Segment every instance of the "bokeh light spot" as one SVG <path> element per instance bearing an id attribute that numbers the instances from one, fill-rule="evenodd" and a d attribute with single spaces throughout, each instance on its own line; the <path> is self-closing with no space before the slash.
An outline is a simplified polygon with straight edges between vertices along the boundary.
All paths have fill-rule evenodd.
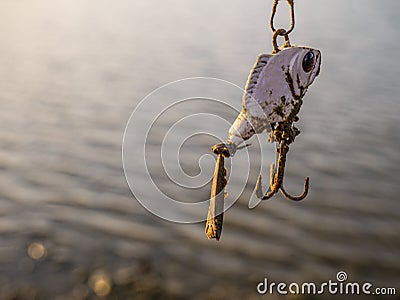
<path id="1" fill-rule="evenodd" d="M 42 243 L 36 242 L 34 242 L 30 244 L 27 251 L 29 256 L 30 257 L 35 260 L 39 260 L 45 258 L 47 254 L 47 251 L 45 247 Z"/>
<path id="2" fill-rule="evenodd" d="M 104 297 L 108 295 L 111 291 L 111 281 L 109 277 L 106 274 L 102 273 L 96 273 L 91 276 L 89 280 L 89 284 L 91 288 L 95 293 L 96 295 L 100 297 Z"/>

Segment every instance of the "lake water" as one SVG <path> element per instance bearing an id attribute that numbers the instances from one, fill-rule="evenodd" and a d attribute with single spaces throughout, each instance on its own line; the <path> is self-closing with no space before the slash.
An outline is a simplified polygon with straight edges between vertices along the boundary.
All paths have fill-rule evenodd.
<path id="1" fill-rule="evenodd" d="M 124 130 L 132 111 L 146 95 L 166 83 L 189 77 L 210 77 L 222 79 L 243 87 L 257 54 L 271 52 L 270 31 L 267 25 L 272 1 L 127 1 L 84 0 L 78 2 L 62 0 L 17 1 L 5 0 L 0 3 L 0 170 L 0 299 L 96 299 L 99 295 L 113 299 L 258 299 L 256 285 L 266 277 L 273 282 L 322 282 L 335 279 L 338 271 L 346 271 L 351 282 L 367 282 L 400 290 L 400 121 L 400 95 L 399 25 L 400 1 L 318 1 L 304 0 L 296 2 L 296 27 L 291 36 L 292 43 L 312 46 L 322 51 L 322 72 L 306 94 L 298 125 L 302 132 L 289 152 L 285 181 L 288 191 L 300 194 L 304 175 L 311 178 L 310 194 L 302 203 L 295 203 L 278 196 L 250 210 L 247 205 L 258 174 L 257 166 L 252 168 L 247 183 L 233 177 L 228 186 L 229 196 L 244 188 L 239 200 L 225 213 L 222 237 L 219 242 L 206 240 L 203 223 L 180 224 L 163 220 L 147 211 L 132 195 L 124 177 L 121 154 Z M 146 154 L 153 179 L 162 192 L 181 201 L 198 202 L 208 196 L 213 168 L 212 156 L 205 156 L 216 139 L 201 135 L 188 138 L 180 156 L 181 168 L 191 176 L 199 175 L 199 189 L 180 188 L 169 180 L 158 161 L 161 141 L 172 124 L 188 115 L 211 113 L 232 121 L 241 105 L 240 93 L 214 88 L 209 96 L 223 96 L 228 106 L 213 105 L 205 100 L 170 109 L 153 129 Z M 190 133 L 211 130 L 223 139 L 230 125 L 201 117 L 174 129 L 169 140 L 181 143 Z M 139 169 L 131 175 L 145 190 L 141 197 L 152 204 L 151 184 Z M 243 152 L 234 157 L 229 166 L 241 170 L 250 164 Z M 265 143 L 261 146 L 266 162 L 262 167 L 265 182 L 273 146 Z M 286 3 L 282 2 L 278 22 L 287 27 Z M 157 104 L 138 117 L 145 122 L 148 115 L 160 112 Z M 164 159 L 175 162 L 177 153 L 167 152 Z M 258 145 L 248 148 L 251 155 L 259 153 Z M 192 217 L 200 219 L 207 211 L 199 210 Z M 136 131 L 144 132 L 150 129 L 144 126 Z M 171 211 L 169 215 L 191 213 Z M 177 97 L 172 90 L 168 97 Z"/>

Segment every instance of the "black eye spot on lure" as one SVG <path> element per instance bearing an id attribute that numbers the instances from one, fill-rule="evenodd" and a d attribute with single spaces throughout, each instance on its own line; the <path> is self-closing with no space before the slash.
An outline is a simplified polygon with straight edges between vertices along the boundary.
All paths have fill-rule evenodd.
<path id="1" fill-rule="evenodd" d="M 314 53 L 311 51 L 310 51 L 304 56 L 302 64 L 302 69 L 303 67 L 304 72 L 308 73 L 313 69 L 315 57 Z"/>

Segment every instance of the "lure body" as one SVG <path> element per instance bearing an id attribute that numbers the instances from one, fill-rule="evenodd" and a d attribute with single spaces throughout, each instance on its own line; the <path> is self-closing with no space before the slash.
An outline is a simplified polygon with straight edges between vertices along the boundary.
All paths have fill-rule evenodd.
<path id="1" fill-rule="evenodd" d="M 319 50 L 307 47 L 297 47 L 294 46 L 283 49 L 275 54 L 263 54 L 259 55 L 254 66 L 249 75 L 246 85 L 242 101 L 242 110 L 233 124 L 230 129 L 226 146 L 227 146 L 231 155 L 235 154 L 236 148 L 255 134 L 258 134 L 265 130 L 270 131 L 270 124 L 286 121 L 290 116 L 295 116 L 298 112 L 302 103 L 302 98 L 311 84 L 319 73 L 321 61 L 321 54 Z"/>

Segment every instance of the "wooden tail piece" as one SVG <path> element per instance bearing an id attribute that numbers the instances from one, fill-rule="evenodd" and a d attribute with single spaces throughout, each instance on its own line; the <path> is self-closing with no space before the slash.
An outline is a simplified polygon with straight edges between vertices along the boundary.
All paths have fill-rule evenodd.
<path id="1" fill-rule="evenodd" d="M 205 233 L 209 239 L 215 238 L 215 239 L 219 240 L 222 230 L 223 222 L 224 200 L 225 196 L 224 189 L 227 183 L 226 176 L 226 170 L 224 166 L 224 156 L 222 153 L 217 155 L 216 165 L 213 179 L 211 192 L 210 203 L 205 230 Z"/>

